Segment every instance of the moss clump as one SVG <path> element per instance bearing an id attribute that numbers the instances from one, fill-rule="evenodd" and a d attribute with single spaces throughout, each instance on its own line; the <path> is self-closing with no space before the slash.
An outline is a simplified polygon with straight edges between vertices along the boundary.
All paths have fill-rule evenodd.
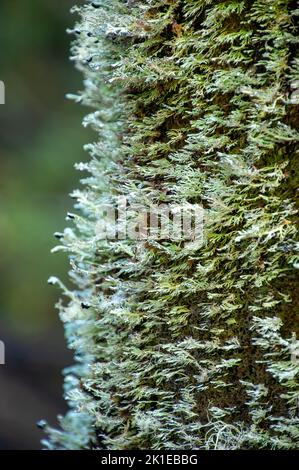
<path id="1" fill-rule="evenodd" d="M 73 58 L 85 77 L 85 89 L 75 99 L 96 109 L 83 121 L 97 131 L 97 141 L 87 146 L 91 156 L 91 162 L 77 166 L 89 172 L 82 190 L 73 192 L 77 202 L 74 228 L 64 231 L 62 248 L 70 253 L 75 291 L 64 289 L 71 302 L 60 307 L 70 347 L 76 351 L 77 365 L 66 375 L 67 397 L 73 410 L 65 419 L 64 432 L 50 431 L 50 448 L 167 449 L 293 449 L 298 447 L 298 342 L 296 338 L 298 299 L 297 271 L 298 267 L 298 103 L 298 10 L 294 1 L 280 0 L 153 0 L 141 1 L 99 0 L 77 9 L 81 17 L 73 50 Z M 155 202 L 202 205 L 205 213 L 204 240 L 202 246 L 169 240 L 99 240 L 95 230 L 101 205 L 114 202 L 118 196 L 126 197 L 130 204 L 146 205 Z"/>

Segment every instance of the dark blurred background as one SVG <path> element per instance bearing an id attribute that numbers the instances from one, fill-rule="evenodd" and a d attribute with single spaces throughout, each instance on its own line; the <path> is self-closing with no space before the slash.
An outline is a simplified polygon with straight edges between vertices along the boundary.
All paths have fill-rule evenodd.
<path id="1" fill-rule="evenodd" d="M 6 365 L 0 365 L 0 449 L 39 449 L 43 434 L 36 426 L 36 421 L 44 418 L 55 426 L 57 414 L 65 412 L 65 404 L 62 397 L 62 368 L 72 363 L 71 353 L 66 349 L 62 326 L 54 306 L 60 294 L 56 288 L 48 286 L 47 280 L 50 275 L 56 275 L 65 280 L 67 276 L 68 264 L 65 255 L 49 253 L 55 244 L 53 232 L 63 230 L 67 224 L 65 214 L 73 205 L 67 194 L 78 185 L 79 175 L 74 168 L 74 163 L 88 158 L 81 147 L 92 138 L 81 126 L 81 120 L 86 110 L 65 99 L 65 94 L 80 89 L 82 78 L 68 58 L 71 38 L 65 29 L 72 26 L 77 18 L 70 14 L 70 8 L 80 0 L 0 0 L 0 79 L 6 84 L 6 104 L 0 106 L 0 157 L 1 161 L 0 196 L 0 339 L 6 343 Z"/>

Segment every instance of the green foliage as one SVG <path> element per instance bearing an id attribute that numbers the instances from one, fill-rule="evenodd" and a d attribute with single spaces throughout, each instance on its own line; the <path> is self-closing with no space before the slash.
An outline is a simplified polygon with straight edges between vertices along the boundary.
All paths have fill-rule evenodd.
<path id="1" fill-rule="evenodd" d="M 92 160 L 77 167 L 90 172 L 83 189 L 74 193 L 77 200 L 74 229 L 65 229 L 61 248 L 71 254 L 71 275 L 77 290 L 64 290 L 70 300 L 68 305 L 60 307 L 70 347 L 75 350 L 78 365 L 67 374 L 67 397 L 72 408 L 68 423 L 57 447 L 127 449 L 240 449 L 256 448 L 289 449 L 298 447 L 298 343 L 296 336 L 299 291 L 296 272 L 299 266 L 298 249 L 298 105 L 294 88 L 298 80 L 298 12 L 296 2 L 284 0 L 162 0 L 132 1 L 102 0 L 75 10 L 81 14 L 72 57 L 85 76 L 85 90 L 74 99 L 96 109 L 84 122 L 97 130 L 97 141 L 87 146 Z M 98 240 L 95 231 L 98 208 L 118 195 L 126 196 L 131 203 L 166 202 L 202 204 L 205 210 L 204 243 L 201 247 L 167 241 Z M 81 419 L 91 419 L 92 436 L 77 441 Z M 82 301 L 91 308 L 82 308 Z"/>

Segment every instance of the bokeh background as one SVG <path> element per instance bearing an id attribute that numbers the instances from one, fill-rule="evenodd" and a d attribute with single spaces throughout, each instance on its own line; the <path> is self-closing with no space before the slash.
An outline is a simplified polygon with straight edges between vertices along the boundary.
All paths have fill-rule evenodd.
<path id="1" fill-rule="evenodd" d="M 47 285 L 49 275 L 55 275 L 67 280 L 68 260 L 63 254 L 50 254 L 50 250 L 55 246 L 54 232 L 63 230 L 67 224 L 65 220 L 66 211 L 71 209 L 73 203 L 67 194 L 77 187 L 80 175 L 74 168 L 74 163 L 88 158 L 83 149 L 83 144 L 94 138 L 80 125 L 86 110 L 65 99 L 66 92 L 75 92 L 81 88 L 82 78 L 68 59 L 71 37 L 65 32 L 77 19 L 69 12 L 74 3 L 80 4 L 80 0 L 0 0 L 0 79 L 6 84 L 6 104 L 0 106 L 0 160 L 1 164 L 0 193 L 0 339 L 6 343 L 6 366 L 0 365 L 0 449 L 39 449 L 43 433 L 36 426 L 36 420 L 45 419 L 55 426 L 57 414 L 65 413 L 65 404 L 62 397 L 62 368 L 72 363 L 72 356 L 66 347 L 62 328 L 55 305 L 60 294 L 57 288 Z"/>

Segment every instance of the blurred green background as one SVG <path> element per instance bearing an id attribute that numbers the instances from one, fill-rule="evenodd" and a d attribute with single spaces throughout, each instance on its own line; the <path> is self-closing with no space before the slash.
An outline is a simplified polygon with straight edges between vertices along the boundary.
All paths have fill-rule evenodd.
<path id="1" fill-rule="evenodd" d="M 66 279 L 68 267 L 67 258 L 61 254 L 49 254 L 55 243 L 53 232 L 63 230 L 67 224 L 65 220 L 66 211 L 71 209 L 73 203 L 67 194 L 78 185 L 80 175 L 74 168 L 74 163 L 88 158 L 82 148 L 84 144 L 94 138 L 80 125 L 86 109 L 65 100 L 65 94 L 81 88 L 82 78 L 68 58 L 71 38 L 66 32 L 66 28 L 71 27 L 77 19 L 69 12 L 75 0 L 0 0 L 0 80 L 4 81 L 6 88 L 6 104 L 0 106 L 0 154 L 1 162 L 0 209 L 0 340 L 4 341 L 6 348 L 6 366 L 0 366 L 0 449 L 40 448 L 39 440 L 44 435 L 35 427 L 35 421 L 44 418 L 55 424 L 55 415 L 65 412 L 65 405 L 62 399 L 62 382 L 61 369 L 72 362 L 71 354 L 66 350 L 63 334 L 63 329 L 54 306 L 60 294 L 57 289 L 47 285 L 47 278 L 53 274 Z"/>

